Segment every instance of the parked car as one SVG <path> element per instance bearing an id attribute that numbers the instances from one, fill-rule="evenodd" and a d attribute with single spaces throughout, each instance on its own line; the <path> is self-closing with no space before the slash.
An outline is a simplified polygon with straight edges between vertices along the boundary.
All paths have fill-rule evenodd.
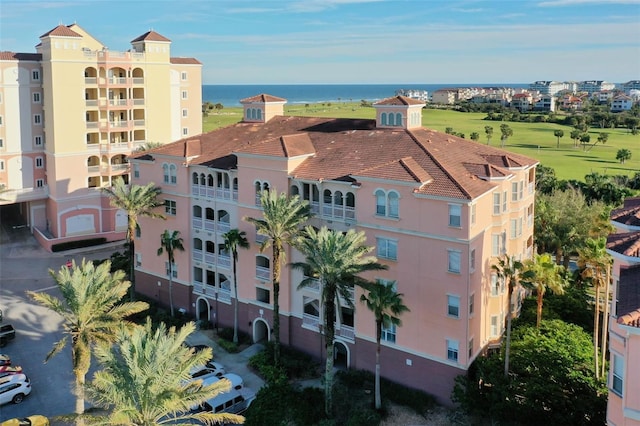
<path id="1" fill-rule="evenodd" d="M 0 374 L 5 373 L 13 374 L 22 373 L 23 371 L 22 367 L 21 366 L 3 365 L 5 366 L 0 366 Z"/>
<path id="2" fill-rule="evenodd" d="M 40 415 L 35 415 L 23 418 L 18 418 L 10 419 L 0 423 L 0 426 L 49 426 L 50 423 L 47 417 Z"/>
<path id="3" fill-rule="evenodd" d="M 31 393 L 31 384 L 29 378 L 23 374 L 14 374 L 0 379 L 0 405 L 11 402 L 15 404 L 21 403 L 24 399 L 24 397 Z"/>
<path id="4" fill-rule="evenodd" d="M 7 371 L 0 372 L 0 382 L 2 382 L 2 379 L 8 376 L 14 375 L 17 374 L 24 374 L 21 367 L 19 367 L 19 366 L 15 368 Z"/>
<path id="5" fill-rule="evenodd" d="M 216 413 L 222 413 L 241 414 L 248 409 L 248 408 L 255 399 L 255 392 L 248 388 L 243 388 L 238 390 L 234 389 L 220 394 L 214 398 L 208 400 L 201 405 L 199 409 L 201 411 L 206 411 Z"/>
<path id="6" fill-rule="evenodd" d="M 2 347 L 6 345 L 9 341 L 14 339 L 15 337 L 15 331 L 14 327 L 10 324 L 0 325 L 0 347 Z"/>
<path id="7" fill-rule="evenodd" d="M 11 365 L 11 360 L 9 356 L 5 354 L 0 354 L 0 366 Z"/>
<path id="8" fill-rule="evenodd" d="M 219 377 L 226 373 L 225 368 L 219 363 L 213 361 L 209 361 L 203 366 L 197 366 L 193 368 L 190 372 L 192 378 L 198 378 L 202 376 L 212 374 Z"/>

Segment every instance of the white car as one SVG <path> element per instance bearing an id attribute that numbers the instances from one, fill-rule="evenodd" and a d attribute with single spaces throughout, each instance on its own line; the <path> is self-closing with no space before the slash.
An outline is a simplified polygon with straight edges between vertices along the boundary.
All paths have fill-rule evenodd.
<path id="1" fill-rule="evenodd" d="M 192 378 L 199 378 L 202 376 L 211 374 L 217 377 L 223 376 L 226 372 L 225 368 L 220 364 L 216 362 L 210 361 L 203 366 L 196 366 L 190 371 Z"/>
<path id="2" fill-rule="evenodd" d="M 0 404 L 5 404 L 11 402 L 15 404 L 21 403 L 25 397 L 31 393 L 31 383 L 27 376 L 23 374 L 14 374 L 0 379 Z"/>

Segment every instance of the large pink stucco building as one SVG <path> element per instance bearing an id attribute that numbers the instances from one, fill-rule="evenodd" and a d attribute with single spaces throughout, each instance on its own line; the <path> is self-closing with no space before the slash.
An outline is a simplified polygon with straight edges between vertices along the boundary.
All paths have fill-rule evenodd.
<path id="1" fill-rule="evenodd" d="M 614 260 L 612 276 L 614 286 L 612 307 L 609 330 L 609 338 L 610 364 L 608 380 L 609 391 L 607 413 L 607 424 L 611 426 L 640 426 L 640 354 L 640 197 L 626 199 L 622 208 L 614 210 L 611 214 L 612 223 L 616 229 L 615 233 L 609 236 L 606 247 Z"/>
<path id="2" fill-rule="evenodd" d="M 341 231 L 352 229 L 364 232 L 378 259 L 390 269 L 367 276 L 394 282 L 411 311 L 402 316 L 403 326 L 383 330 L 382 375 L 392 380 L 430 392 L 448 404 L 455 377 L 464 373 L 475 357 L 500 341 L 508 308 L 507 292 L 490 267 L 504 253 L 524 260 L 533 254 L 534 185 L 536 160 L 422 127 L 422 102 L 398 96 L 375 103 L 376 120 L 284 116 L 285 100 L 265 94 L 242 100 L 245 115 L 242 122 L 133 156 L 132 184 L 155 183 L 163 188 L 167 221 L 142 219 L 136 266 L 136 289 L 168 305 L 168 265 L 165 256 L 156 255 L 164 229 L 179 230 L 187 250 L 176 253 L 172 295 L 176 307 L 226 327 L 233 324 L 232 259 L 222 246 L 222 234 L 233 227 L 245 231 L 251 242 L 250 250 L 240 250 L 238 268 L 240 327 L 257 341 L 272 336 L 271 253 L 257 250 L 263 237 L 242 217 L 260 217 L 259 193 L 266 188 L 297 195 L 308 201 L 315 216 L 308 223 Z M 282 273 L 280 299 L 281 341 L 318 357 L 324 357 L 319 287 L 296 290 L 303 276 L 285 265 Z M 373 370 L 375 363 L 374 317 L 359 300 L 361 289 L 356 289 L 352 299 L 356 310 L 343 306 L 336 318 L 337 363 L 352 368 Z M 287 262 L 303 261 L 303 256 L 287 247 Z"/>

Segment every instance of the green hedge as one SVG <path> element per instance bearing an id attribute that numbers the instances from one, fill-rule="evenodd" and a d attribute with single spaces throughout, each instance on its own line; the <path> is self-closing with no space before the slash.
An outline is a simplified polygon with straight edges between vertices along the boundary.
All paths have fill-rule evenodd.
<path id="1" fill-rule="evenodd" d="M 94 238 L 83 240 L 71 241 L 52 245 L 52 252 L 58 252 L 87 247 L 90 247 L 105 244 L 107 241 L 107 239 L 103 237 Z"/>

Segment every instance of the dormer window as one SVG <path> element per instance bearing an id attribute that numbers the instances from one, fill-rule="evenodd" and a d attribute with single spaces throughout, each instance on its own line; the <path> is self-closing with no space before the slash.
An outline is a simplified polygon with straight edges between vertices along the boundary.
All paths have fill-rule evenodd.
<path id="1" fill-rule="evenodd" d="M 388 114 L 383 112 L 381 115 L 381 124 L 384 126 L 402 126 L 403 121 L 402 114 L 400 113 L 388 113 Z"/>

